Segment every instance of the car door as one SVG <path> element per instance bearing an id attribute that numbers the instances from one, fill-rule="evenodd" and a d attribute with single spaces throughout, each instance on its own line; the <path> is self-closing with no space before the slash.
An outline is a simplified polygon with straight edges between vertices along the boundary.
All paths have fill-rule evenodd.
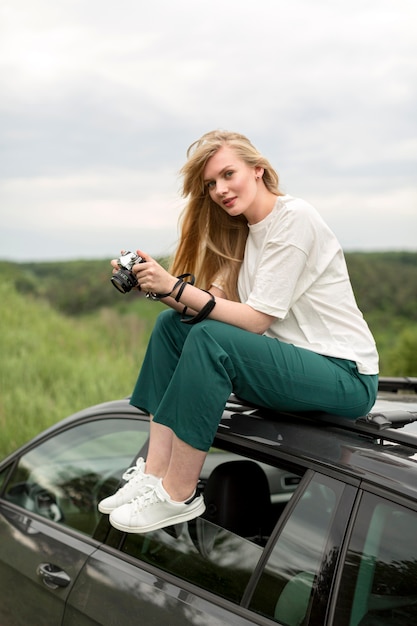
<path id="1" fill-rule="evenodd" d="M 63 626 L 115 626 L 119 624 L 126 626 L 225 626 L 251 626 L 256 622 L 240 613 L 237 607 L 202 588 L 198 589 L 193 585 L 152 565 L 148 562 L 142 562 L 126 553 L 102 548 L 93 554 L 86 564 L 74 586 L 67 603 Z M 177 529 L 180 535 L 175 537 L 162 530 L 142 536 L 140 543 L 144 552 L 152 559 L 170 559 L 173 567 L 186 568 L 196 556 L 192 551 L 188 528 L 191 522 Z M 203 569 L 199 583 L 203 588 L 207 580 Z M 234 560 L 243 558 L 241 553 L 235 551 L 237 545 L 234 541 Z M 248 568 L 253 567 L 253 559 L 247 563 Z M 257 555 L 251 555 L 257 559 L 262 551 L 260 549 Z M 118 536 L 116 543 L 121 540 Z"/>
<path id="2" fill-rule="evenodd" d="M 238 606 L 247 585 L 263 552 L 264 543 L 262 535 L 249 538 L 236 533 L 255 535 L 260 527 L 256 518 L 264 513 L 269 513 L 270 499 L 267 477 L 258 464 L 221 452 L 211 451 L 202 474 L 208 514 L 192 521 L 144 534 L 125 534 L 112 528 L 103 546 L 89 558 L 76 583 L 68 600 L 64 620 L 64 626 L 92 626 L 97 623 L 108 626 L 121 622 L 126 626 L 169 624 L 173 626 L 209 625 L 214 626 L 247 625 L 255 623 L 248 617 L 244 617 Z M 242 504 L 248 509 L 252 508 L 248 490 L 240 491 L 236 483 L 247 482 L 249 475 L 262 478 L 267 509 L 260 506 L 253 511 L 253 520 L 243 520 L 239 509 Z M 220 489 L 219 482 L 228 487 L 230 508 L 223 506 L 224 498 L 220 497 L 217 506 L 215 501 Z M 261 484 L 250 480 L 252 490 L 259 495 Z M 289 498 L 291 494 L 284 485 L 280 489 Z"/>
<path id="3" fill-rule="evenodd" d="M 194 625 L 221 626 L 277 623 L 289 626 L 323 626 L 338 553 L 357 489 L 340 481 L 310 471 L 298 482 L 301 475 L 285 473 L 283 468 L 272 468 L 268 476 L 269 485 L 275 485 L 276 492 L 269 494 L 271 507 L 264 509 L 259 499 L 256 506 L 247 506 L 248 497 L 255 499 L 261 490 L 259 470 L 257 482 L 247 481 L 252 462 L 237 460 L 237 471 L 232 470 L 236 462 L 222 464 L 223 472 L 217 466 L 213 471 L 220 479 L 216 491 L 226 485 L 227 489 L 218 499 L 221 510 L 215 511 L 216 492 L 212 502 L 206 485 L 208 512 L 196 520 L 143 535 L 124 534 L 112 529 L 104 545 L 89 558 L 74 587 L 68 601 L 64 622 L 64 626 L 110 626 L 122 619 L 124 626 L 151 625 L 189 626 Z M 245 509 L 253 516 L 254 526 L 235 509 L 239 508 L 238 485 L 232 480 L 242 478 L 246 488 L 243 492 Z M 296 490 L 287 494 L 287 507 L 277 497 L 285 493 L 289 485 L 287 477 Z M 256 518 L 266 511 L 269 519 L 266 525 Z M 276 529 L 271 531 L 271 513 L 275 517 Z M 262 532 L 254 535 L 253 529 L 262 528 Z M 222 497 L 228 491 L 229 499 Z"/>
<path id="4" fill-rule="evenodd" d="M 391 500 L 382 493 L 376 494 L 364 491 L 361 496 L 345 556 L 338 594 L 335 597 L 334 618 L 332 623 L 338 626 L 411 626 L 417 623 L 417 511 L 409 506 L 411 502 Z"/>
<path id="5" fill-rule="evenodd" d="M 38 626 L 56 626 L 62 623 L 67 598 L 84 565 L 100 544 L 101 534 L 107 532 L 108 522 L 97 510 L 97 501 L 112 492 L 118 486 L 122 474 L 145 443 L 148 436 L 148 422 L 139 420 L 108 417 L 66 427 L 20 455 L 16 454 L 0 472 L 1 495 L 0 500 L 0 623 L 9 626 L 27 626 L 32 623 Z"/>
<path id="6" fill-rule="evenodd" d="M 250 609 L 285 626 L 324 626 L 326 619 L 336 565 L 357 490 L 356 486 L 350 485 L 331 477 L 308 471 L 305 476 L 286 519 L 277 527 L 275 540 L 270 542 L 270 552 L 262 566 L 256 586 L 248 595 L 247 602 Z"/>
<path id="7" fill-rule="evenodd" d="M 65 603 L 70 589 L 88 556 L 95 550 L 95 546 L 71 536 L 23 512 L 9 508 L 2 504 L 0 519 L 0 584 L 1 590 L 0 623 L 9 626 L 25 626 L 32 624 L 39 626 L 49 626 L 61 624 Z"/>

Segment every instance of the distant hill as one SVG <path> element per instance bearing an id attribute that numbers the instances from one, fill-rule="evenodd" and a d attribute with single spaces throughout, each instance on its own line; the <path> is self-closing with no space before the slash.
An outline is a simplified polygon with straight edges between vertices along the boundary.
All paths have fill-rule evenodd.
<path id="1" fill-rule="evenodd" d="M 381 358 L 381 372 L 387 375 L 401 374 L 417 376 L 417 252 L 350 252 L 345 255 L 357 301 L 376 338 Z M 67 316 L 78 317 L 92 314 L 101 309 L 111 309 L 120 314 L 134 313 L 140 309 L 141 316 L 147 315 L 149 328 L 161 307 L 153 306 L 143 307 L 143 294 L 136 292 L 125 295 L 120 294 L 110 283 L 111 269 L 108 260 L 99 260 L 32 263 L 20 263 L 0 262 L 0 277 L 13 281 L 17 292 L 37 299 L 46 300 L 54 309 Z M 161 259 L 165 267 L 168 259 Z"/>
<path id="2" fill-rule="evenodd" d="M 14 283 L 19 292 L 32 295 L 46 299 L 57 309 L 69 315 L 79 315 L 107 306 L 119 308 L 124 301 L 123 307 L 133 302 L 134 297 L 121 295 L 110 283 L 111 270 L 108 259 L 100 260 L 29 263 L 16 263 L 0 262 L 0 275 L 6 274 Z M 365 316 L 375 312 L 417 320 L 417 252 L 352 252 L 345 255 L 357 301 Z M 166 265 L 166 258 L 161 261 Z"/>
<path id="3" fill-rule="evenodd" d="M 385 315 L 400 316 L 410 320 L 417 321 L 417 252 L 377 252 L 373 253 L 346 253 L 346 259 L 352 283 L 358 303 L 364 314 L 377 312 Z"/>

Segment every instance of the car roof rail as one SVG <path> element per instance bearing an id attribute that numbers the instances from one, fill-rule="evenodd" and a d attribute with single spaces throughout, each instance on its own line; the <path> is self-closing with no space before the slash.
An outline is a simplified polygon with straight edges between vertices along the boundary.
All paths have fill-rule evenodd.
<path id="1" fill-rule="evenodd" d="M 382 430 L 388 428 L 400 428 L 405 425 L 417 421 L 417 412 L 413 412 L 404 410 L 388 410 L 380 412 L 372 412 L 364 416 L 357 419 L 354 423 L 365 424 L 371 426 L 378 430 Z"/>
<path id="2" fill-rule="evenodd" d="M 379 380 L 378 390 L 381 391 L 395 392 L 404 391 L 413 391 L 417 394 L 417 377 L 380 377 Z"/>
<path id="3" fill-rule="evenodd" d="M 417 434 L 401 431 L 402 427 L 417 421 L 417 412 L 398 409 L 385 409 L 381 411 L 372 411 L 366 415 L 353 420 L 338 416 L 320 412 L 296 413 L 280 411 L 282 415 L 289 415 L 340 428 L 347 431 L 363 434 L 371 437 L 402 444 L 417 450 Z M 396 392 L 400 391 L 417 392 L 417 378 L 403 377 L 394 378 L 382 377 L 379 382 L 379 391 Z M 226 408 L 233 413 L 249 413 L 256 417 L 260 417 L 259 411 L 264 411 L 271 416 L 271 412 L 257 405 L 245 402 L 232 393 L 227 403 Z"/>
<path id="4" fill-rule="evenodd" d="M 342 418 L 338 418 L 327 420 L 325 417 L 323 421 L 348 431 L 364 435 L 370 436 L 374 439 L 403 445 L 410 448 L 417 450 L 417 434 L 401 429 L 406 425 L 417 422 L 417 412 L 397 410 L 385 410 L 378 412 L 372 412 L 365 416 L 357 419 L 353 421 Z"/>

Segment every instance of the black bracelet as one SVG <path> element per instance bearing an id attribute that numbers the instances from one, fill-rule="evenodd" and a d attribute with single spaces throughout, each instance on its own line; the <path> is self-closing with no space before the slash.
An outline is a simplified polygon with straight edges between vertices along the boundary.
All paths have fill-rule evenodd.
<path id="1" fill-rule="evenodd" d="M 185 318 L 187 307 L 183 309 L 181 320 L 184 323 L 192 325 L 200 322 L 207 318 L 216 305 L 216 301 L 214 295 L 207 290 L 201 290 L 209 294 L 211 298 L 198 313 L 194 316 L 190 318 Z"/>
<path id="2" fill-rule="evenodd" d="M 177 277 L 178 279 L 173 288 L 170 292 L 164 294 L 148 292 L 146 293 L 146 297 L 151 299 L 155 301 L 158 301 L 164 298 L 169 297 L 183 282 L 184 284 L 182 291 L 185 287 L 184 278 L 190 278 L 189 283 L 194 285 L 195 279 L 194 275 L 189 273 L 185 273 Z"/>

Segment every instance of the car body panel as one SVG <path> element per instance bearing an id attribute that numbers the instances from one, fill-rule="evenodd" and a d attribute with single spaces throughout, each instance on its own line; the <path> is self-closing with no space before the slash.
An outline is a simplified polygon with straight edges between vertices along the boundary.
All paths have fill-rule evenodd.
<path id="1" fill-rule="evenodd" d="M 0 623 L 9 626 L 21 626 L 25 624 L 47 625 L 60 624 L 64 614 L 65 604 L 80 571 L 90 555 L 96 550 L 96 546 L 68 535 L 67 529 L 61 530 L 22 512 L 15 508 L 0 503 L 0 582 L 1 596 Z M 54 588 L 53 573 L 68 577 L 68 585 L 63 577 L 63 587 Z M 50 579 L 41 575 L 41 566 L 44 572 L 49 567 L 52 572 Z"/>
<path id="2" fill-rule="evenodd" d="M 360 580 L 369 558 L 378 554 L 371 540 L 366 541 L 361 562 L 357 552 L 362 532 L 373 538 L 364 503 L 376 500 L 393 513 L 393 519 L 413 520 L 417 510 L 417 379 L 389 379 L 370 415 L 354 422 L 321 414 L 300 415 L 274 412 L 243 404 L 231 396 L 201 475 L 201 488 L 207 491 L 215 469 L 243 459 L 260 466 L 268 486 L 268 532 L 248 537 L 226 524 L 222 517 L 210 519 L 205 515 L 179 529 L 175 527 L 142 536 L 127 535 L 111 528 L 107 517 L 97 514 L 97 501 L 120 483 L 123 472 L 138 454 L 145 456 L 150 418 L 129 404 L 128 397 L 82 410 L 55 425 L 0 462 L 0 623 L 9 626 L 90 626 L 118 624 L 232 626 L 286 624 L 298 626 L 301 602 L 305 626 L 338 626 L 342 615 L 347 626 L 357 626 L 367 615 L 369 600 L 382 602 L 369 581 L 366 592 L 347 592 L 341 582 L 349 579 L 350 570 Z M 278 609 L 263 610 L 261 592 L 255 605 L 251 599 L 270 562 L 266 582 L 279 597 L 267 601 Z M 324 486 L 338 485 L 338 503 L 325 525 L 313 526 L 330 504 L 321 498 Z M 413 615 L 414 577 L 408 576 L 408 596 L 395 601 L 409 604 L 408 615 Z M 395 525 L 387 535 L 392 543 L 392 573 L 401 578 L 401 568 L 395 565 Z M 244 493 L 249 504 L 257 500 L 258 482 Z M 281 607 L 292 594 L 292 614 Z M 416 568 L 402 553 L 401 567 Z M 410 552 L 417 555 L 417 544 L 410 533 Z M 312 485 L 322 482 L 323 487 L 311 498 Z M 291 591 L 281 596 L 287 582 Z M 361 514 L 363 530 L 356 523 Z M 379 623 L 398 625 L 390 619 Z M 302 519 L 299 513 L 307 497 Z M 407 394 L 395 392 L 405 386 Z M 284 588 L 278 592 L 275 580 Z M 314 551 L 322 541 L 319 555 Z"/>
<path id="3" fill-rule="evenodd" d="M 62 626 L 91 626 L 95 625 L 110 626 L 120 622 L 125 626 L 135 626 L 142 624 L 149 626 L 166 624 L 172 626 L 249 626 L 259 622 L 250 621 L 225 608 L 204 599 L 184 588 L 183 584 L 177 584 L 168 581 L 166 577 L 158 576 L 115 554 L 100 549 L 88 560 L 79 577 L 71 594 Z"/>

